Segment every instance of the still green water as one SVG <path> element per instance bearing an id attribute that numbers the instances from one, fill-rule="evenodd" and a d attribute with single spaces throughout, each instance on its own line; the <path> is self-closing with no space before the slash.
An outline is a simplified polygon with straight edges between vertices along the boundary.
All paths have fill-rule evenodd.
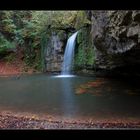
<path id="1" fill-rule="evenodd" d="M 40 114 L 47 114 L 72 118 L 81 117 L 103 117 L 115 116 L 140 118 L 140 87 L 138 83 L 131 82 L 113 79 L 101 79 L 100 78 L 85 76 L 80 76 L 65 78 L 57 77 L 49 75 L 43 74 L 38 74 L 34 75 L 24 75 L 19 78 L 11 77 L 0 77 L 0 108 L 4 110 L 13 110 L 19 112 L 28 112 Z M 86 90 L 80 94 L 77 90 L 82 90 Z M 96 82 L 99 79 L 101 84 L 96 84 Z M 93 85 L 88 87 L 88 83 L 89 84 Z"/>

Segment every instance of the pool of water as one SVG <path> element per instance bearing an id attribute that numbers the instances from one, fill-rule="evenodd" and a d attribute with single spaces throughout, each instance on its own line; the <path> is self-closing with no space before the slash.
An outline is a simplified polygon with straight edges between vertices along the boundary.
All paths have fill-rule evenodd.
<path id="1" fill-rule="evenodd" d="M 47 114 L 59 116 L 64 117 L 74 118 L 79 117 L 96 117 L 100 118 L 120 116 L 121 117 L 140 118 L 140 87 L 138 83 L 131 82 L 114 79 L 110 79 L 85 76 L 65 77 L 59 77 L 43 74 L 38 74 L 34 75 L 24 75 L 19 78 L 11 77 L 0 77 L 0 108 L 4 110 L 13 110 L 19 112 L 28 112 L 40 114 Z"/>

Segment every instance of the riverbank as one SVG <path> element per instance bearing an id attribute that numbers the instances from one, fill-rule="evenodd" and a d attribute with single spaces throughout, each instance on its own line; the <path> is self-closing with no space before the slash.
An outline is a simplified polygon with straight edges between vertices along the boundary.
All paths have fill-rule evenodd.
<path id="1" fill-rule="evenodd" d="M 28 66 L 22 61 L 19 59 L 17 60 L 16 60 L 10 63 L 4 60 L 0 60 L 0 75 L 1 77 L 14 76 L 18 76 L 24 74 L 28 74 L 39 73 L 41 73 L 36 70 Z"/>
<path id="2" fill-rule="evenodd" d="M 56 120 L 52 119 L 51 121 L 51 117 L 45 118 L 40 118 L 36 116 L 29 114 L 31 115 L 24 114 L 26 115 L 15 115 L 15 113 L 7 112 L 1 112 L 0 115 L 0 129 L 140 129 L 140 121 L 129 121 L 125 120 L 124 122 L 122 121 L 99 121 L 97 120 L 92 122 L 90 121 L 85 122 L 81 120 L 77 121 L 71 121 L 61 120 Z"/>

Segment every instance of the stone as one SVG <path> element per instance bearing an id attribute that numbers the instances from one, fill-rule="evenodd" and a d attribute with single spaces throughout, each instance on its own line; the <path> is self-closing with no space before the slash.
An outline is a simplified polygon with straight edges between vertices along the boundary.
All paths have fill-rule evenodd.
<path id="1" fill-rule="evenodd" d="M 91 13 L 87 16 L 89 17 L 90 15 L 91 25 L 91 37 L 94 44 L 95 56 L 95 64 L 96 68 L 110 70 L 116 68 L 128 66 L 137 65 L 136 66 L 140 64 L 140 24 L 139 26 L 140 18 L 140 11 L 136 10 L 128 10 L 124 11 L 120 10 L 112 11 L 101 11 L 97 10 L 99 11 L 91 11 L 86 14 Z"/>
<path id="2" fill-rule="evenodd" d="M 59 32 L 59 31 L 56 32 L 52 31 L 46 47 L 45 56 L 45 71 L 50 72 L 59 72 L 61 71 L 61 67 L 63 60 L 64 49 L 63 49 L 65 45 L 65 44 L 64 40 L 66 39 L 65 32 L 63 32 L 63 35 L 59 33 L 62 31 Z"/>
<path id="3" fill-rule="evenodd" d="M 140 12 L 138 11 L 134 11 L 132 15 L 133 20 L 139 23 L 140 23 Z"/>
<path id="4" fill-rule="evenodd" d="M 131 27 L 129 28 L 127 33 L 127 37 L 135 37 L 136 36 L 137 38 L 140 32 L 140 26 L 138 24 L 137 26 Z"/>

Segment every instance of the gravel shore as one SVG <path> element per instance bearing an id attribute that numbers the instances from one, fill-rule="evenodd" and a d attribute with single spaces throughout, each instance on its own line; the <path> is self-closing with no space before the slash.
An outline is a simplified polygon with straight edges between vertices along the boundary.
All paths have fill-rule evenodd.
<path id="1" fill-rule="evenodd" d="M 113 122 L 105 121 L 89 122 L 85 122 L 81 120 L 77 122 L 77 121 L 60 121 L 55 120 L 38 118 L 31 116 L 25 117 L 27 116 L 19 115 L 15 115 L 11 113 L 1 113 L 0 116 L 0 129 L 139 129 L 140 127 L 140 121 L 124 122 Z"/>

